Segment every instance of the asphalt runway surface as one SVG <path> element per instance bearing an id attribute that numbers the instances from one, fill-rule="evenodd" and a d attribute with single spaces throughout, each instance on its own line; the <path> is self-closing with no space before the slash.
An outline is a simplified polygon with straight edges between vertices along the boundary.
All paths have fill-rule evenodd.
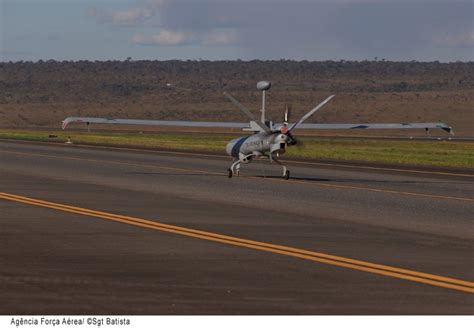
<path id="1" fill-rule="evenodd" d="M 242 167 L 242 176 L 229 179 L 226 172 L 231 160 L 222 156 L 127 150 L 0 141 L 0 314 L 474 314 L 473 216 L 474 210 L 474 175 L 425 172 L 414 170 L 392 170 L 296 163 L 288 164 L 292 177 L 288 182 L 280 178 L 280 167 L 259 161 Z"/>

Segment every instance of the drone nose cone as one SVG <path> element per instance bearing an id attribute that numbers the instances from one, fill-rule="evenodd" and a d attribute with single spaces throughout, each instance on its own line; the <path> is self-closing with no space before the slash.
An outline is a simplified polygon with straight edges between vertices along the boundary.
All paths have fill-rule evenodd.
<path id="1" fill-rule="evenodd" d="M 239 142 L 241 138 L 236 138 L 238 139 L 234 139 L 229 142 L 228 143 L 226 146 L 226 153 L 231 156 L 234 156 L 236 151 L 236 146 L 238 142 Z"/>
<path id="2" fill-rule="evenodd" d="M 234 157 L 238 157 L 241 151 L 245 141 L 250 137 L 248 136 L 244 137 L 243 137 L 231 140 L 228 144 L 227 143 L 226 150 L 227 154 Z"/>
<path id="3" fill-rule="evenodd" d="M 235 143 L 235 140 L 231 140 L 228 144 L 227 142 L 226 148 L 226 152 L 228 155 L 232 155 L 232 149 Z"/>

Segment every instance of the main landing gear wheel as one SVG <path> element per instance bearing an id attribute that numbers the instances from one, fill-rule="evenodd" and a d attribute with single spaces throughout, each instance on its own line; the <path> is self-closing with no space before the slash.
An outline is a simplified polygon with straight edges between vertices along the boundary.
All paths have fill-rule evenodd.
<path id="1" fill-rule="evenodd" d="M 228 178 L 232 178 L 233 174 L 232 170 L 230 169 L 228 169 Z"/>
<path id="2" fill-rule="evenodd" d="M 287 180 L 288 180 L 290 176 L 290 172 L 291 171 L 287 170 L 284 175 L 284 179 Z"/>

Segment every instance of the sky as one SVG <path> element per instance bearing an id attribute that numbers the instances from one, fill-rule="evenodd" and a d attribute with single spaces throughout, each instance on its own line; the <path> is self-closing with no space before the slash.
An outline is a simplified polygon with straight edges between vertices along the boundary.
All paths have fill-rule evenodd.
<path id="1" fill-rule="evenodd" d="M 328 60 L 352 60 L 439 61 L 443 62 L 474 61 L 474 0 L 109 0 L 0 0 L 0 61 L 77 60 L 140 60 L 144 59 L 157 60 L 179 59 L 184 60 L 251 60 L 255 59 Z"/>

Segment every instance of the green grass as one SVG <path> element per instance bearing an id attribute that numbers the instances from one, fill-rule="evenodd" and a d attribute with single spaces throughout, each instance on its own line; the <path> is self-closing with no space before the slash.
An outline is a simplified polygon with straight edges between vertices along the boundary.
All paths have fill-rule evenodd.
<path id="1" fill-rule="evenodd" d="M 335 139 L 311 137 L 300 138 L 304 146 L 290 147 L 287 156 L 311 159 L 349 160 L 399 164 L 432 165 L 437 166 L 474 168 L 474 144 L 451 141 L 378 140 L 362 139 Z M 225 154 L 225 146 L 232 136 L 219 134 L 142 134 L 134 132 L 105 132 L 43 131 L 0 129 L 0 138 L 16 139 L 36 141 L 66 142 L 69 135 L 74 143 L 80 143 L 110 145 L 133 146 L 174 150 L 181 150 L 209 152 Z M 54 134 L 57 138 L 49 138 Z"/>
<path id="2" fill-rule="evenodd" d="M 359 139 L 329 139 L 303 138 L 303 147 L 293 147 L 288 151 L 288 155 L 296 156 L 311 159 L 311 158 L 340 160 L 365 161 L 396 164 L 407 164 L 473 168 L 474 166 L 474 144 L 449 141 L 425 141 L 403 140 L 381 140 Z"/>
<path id="3" fill-rule="evenodd" d="M 0 129 L 0 138 L 14 139 L 36 141 L 43 141 L 65 143 L 70 136 L 73 143 L 79 144 L 82 143 L 88 144 L 109 145 L 134 146 L 174 150 L 179 150 L 202 151 L 220 153 L 225 152 L 225 146 L 231 137 L 225 135 L 203 134 L 145 134 L 134 132 L 83 132 L 54 130 L 48 131 L 16 130 L 14 129 Z M 51 139 L 50 135 L 57 136 Z"/>

